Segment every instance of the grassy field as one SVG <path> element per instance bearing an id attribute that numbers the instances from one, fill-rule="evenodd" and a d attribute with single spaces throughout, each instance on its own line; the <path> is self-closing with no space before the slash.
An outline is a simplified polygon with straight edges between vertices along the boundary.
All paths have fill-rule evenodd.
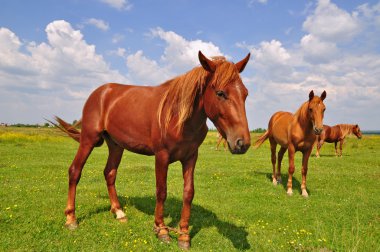
<path id="1" fill-rule="evenodd" d="M 380 136 L 364 136 L 361 141 L 350 137 L 344 146 L 342 158 L 334 157 L 333 144 L 325 144 L 321 151 L 322 157 L 318 159 L 313 155 L 309 162 L 308 187 L 310 197 L 306 199 L 300 195 L 300 154 L 296 154 L 296 170 L 293 182 L 294 196 L 287 197 L 285 186 L 287 170 L 287 156 L 284 160 L 283 178 L 284 186 L 272 186 L 269 144 L 265 143 L 257 150 L 250 149 L 246 155 L 232 155 L 223 151 L 215 151 L 216 133 L 211 131 L 201 147 L 195 175 L 195 197 L 193 203 L 191 223 L 192 251 L 380 251 Z M 162 244 L 156 239 L 152 230 L 154 217 L 155 192 L 154 179 L 154 158 L 125 152 L 118 174 L 117 187 L 121 202 L 128 216 L 128 223 L 118 223 L 109 211 L 109 201 L 103 174 L 107 153 L 106 145 L 94 150 L 87 163 L 77 190 L 77 215 L 80 227 L 73 232 L 62 227 L 65 221 L 64 210 L 67 194 L 67 170 L 79 144 L 51 129 L 0 128 L 0 251 L 178 251 L 175 233 L 171 244 Z M 183 184 L 180 165 L 176 163 L 169 168 L 168 183 L 168 198 L 166 202 L 166 224 L 175 227 L 179 222 Z"/>

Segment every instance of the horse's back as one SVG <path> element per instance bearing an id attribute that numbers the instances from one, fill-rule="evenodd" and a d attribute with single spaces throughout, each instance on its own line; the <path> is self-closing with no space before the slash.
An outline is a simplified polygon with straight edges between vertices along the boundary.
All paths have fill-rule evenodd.
<path id="1" fill-rule="evenodd" d="M 339 140 L 341 136 L 341 131 L 339 126 L 337 125 L 329 127 L 328 127 L 325 129 L 324 127 L 325 133 L 325 142 L 331 143 L 335 142 Z"/>
<path id="2" fill-rule="evenodd" d="M 82 120 L 82 131 L 106 132 L 116 142 L 121 146 L 134 152 L 151 155 L 153 154 L 153 144 L 151 139 L 152 129 L 153 125 L 157 124 L 156 108 L 158 107 L 161 95 L 160 96 L 158 87 L 138 86 L 118 84 L 114 83 L 110 83 L 102 85 L 91 94 L 86 103 L 83 111 Z"/>
<path id="3" fill-rule="evenodd" d="M 293 114 L 289 112 L 279 111 L 272 115 L 272 116 L 269 122 L 268 129 L 270 129 L 271 133 L 269 137 L 275 140 L 277 143 L 286 148 L 288 144 L 288 129 L 289 125 L 293 119 Z"/>

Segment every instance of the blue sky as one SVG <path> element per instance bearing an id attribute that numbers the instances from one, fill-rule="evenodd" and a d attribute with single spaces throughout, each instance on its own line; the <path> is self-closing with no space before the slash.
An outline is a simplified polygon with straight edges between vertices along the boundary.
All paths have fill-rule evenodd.
<path id="1" fill-rule="evenodd" d="M 157 85 L 198 65 L 197 52 L 201 49 L 207 56 L 223 55 L 236 63 L 251 51 L 251 60 L 242 75 L 245 84 L 249 90 L 249 97 L 246 104 L 250 128 L 267 127 L 268 120 L 273 113 L 280 110 L 294 112 L 308 97 L 308 92 L 313 89 L 318 96 L 323 90 L 327 90 L 325 124 L 357 123 L 364 129 L 372 130 L 380 128 L 380 59 L 380 1 L 353 1 L 337 0 L 301 1 L 287 0 L 191 1 L 187 0 L 167 1 L 103 0 L 31 1 L 6 0 L 1 2 L 0 17 L 0 121 L 10 123 L 42 123 L 43 119 L 58 115 L 70 121 L 80 118 L 84 102 L 93 89 L 106 82 L 132 83 L 139 85 Z"/>

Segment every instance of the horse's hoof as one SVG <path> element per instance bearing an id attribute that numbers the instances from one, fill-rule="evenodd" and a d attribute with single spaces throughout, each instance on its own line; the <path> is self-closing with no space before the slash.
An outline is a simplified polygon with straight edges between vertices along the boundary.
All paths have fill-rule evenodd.
<path id="1" fill-rule="evenodd" d="M 272 182 L 274 186 L 277 186 L 277 182 L 278 183 L 276 179 L 273 179 Z"/>
<path id="2" fill-rule="evenodd" d="M 171 242 L 171 239 L 169 235 L 167 234 L 157 234 L 157 238 L 162 242 L 168 244 Z"/>
<path id="3" fill-rule="evenodd" d="M 302 190 L 302 196 L 306 198 L 309 196 L 306 190 Z"/>
<path id="4" fill-rule="evenodd" d="M 186 241 L 178 240 L 178 247 L 183 250 L 189 250 L 190 248 L 190 241 Z"/>
<path id="5" fill-rule="evenodd" d="M 288 189 L 287 191 L 287 195 L 290 196 L 294 195 L 293 194 L 293 193 L 292 189 Z"/>
<path id="6" fill-rule="evenodd" d="M 126 223 L 128 219 L 126 218 L 128 217 L 122 217 L 115 219 L 121 223 Z"/>
<path id="7" fill-rule="evenodd" d="M 277 178 L 277 183 L 278 185 L 282 184 L 282 179 L 280 177 L 278 180 Z"/>
<path id="8" fill-rule="evenodd" d="M 78 224 L 75 220 L 74 222 L 68 223 L 65 224 L 65 226 L 67 229 L 72 231 L 78 228 Z"/>

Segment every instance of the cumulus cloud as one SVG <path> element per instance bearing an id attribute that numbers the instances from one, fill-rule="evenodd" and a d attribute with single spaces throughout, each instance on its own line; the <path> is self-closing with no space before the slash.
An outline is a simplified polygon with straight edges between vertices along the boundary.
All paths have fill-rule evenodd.
<path id="1" fill-rule="evenodd" d="M 170 78 L 188 71 L 198 65 L 199 65 L 198 52 L 200 50 L 208 57 L 224 55 L 217 46 L 210 42 L 205 42 L 201 40 L 188 40 L 172 31 L 166 31 L 161 28 L 155 28 L 150 31 L 149 36 L 153 39 L 159 39 L 166 43 L 159 61 L 150 59 L 144 55 L 143 51 L 140 50 L 135 53 L 128 56 L 126 63 L 128 68 L 129 78 L 134 80 L 137 83 L 141 83 L 156 84 L 161 83 Z"/>
<path id="2" fill-rule="evenodd" d="M 127 0 L 99 0 L 102 2 L 112 7 L 112 8 L 116 8 L 118 10 L 128 10 L 132 9 L 133 5 Z"/>
<path id="3" fill-rule="evenodd" d="M 59 20 L 48 24 L 45 30 L 47 37 L 47 42 L 40 43 L 34 42 L 23 44 L 19 38 L 10 30 L 6 28 L 0 28 L 0 56 L 2 59 L 0 62 L 0 84 L 2 87 L 2 94 L 10 93 L 14 96 L 23 97 L 23 99 L 14 99 L 12 103 L 19 102 L 16 107 L 25 108 L 25 111 L 29 111 L 31 106 L 29 102 L 36 102 L 34 106 L 40 106 L 51 109 L 55 106 L 57 113 L 64 108 L 58 106 L 60 106 L 74 100 L 77 105 L 84 102 L 84 100 L 94 88 L 106 82 L 116 81 L 117 82 L 127 82 L 128 80 L 116 70 L 112 70 L 105 61 L 102 56 L 96 53 L 95 46 L 89 44 L 85 41 L 81 32 L 72 28 L 72 27 L 67 21 Z M 49 99 L 52 95 L 56 99 Z M 10 101 L 8 106 L 13 106 Z M 50 102 L 42 106 L 46 101 Z"/>
<path id="4" fill-rule="evenodd" d="M 359 6 L 353 13 L 349 13 L 327 0 L 319 0 L 315 9 L 305 20 L 303 27 L 306 32 L 297 43 L 287 47 L 283 46 L 281 42 L 276 40 L 264 41 L 256 45 L 238 44 L 238 46 L 249 49 L 252 54 L 252 61 L 247 68 L 254 73 L 245 79 L 251 90 L 248 102 L 252 108 L 248 108 L 249 118 L 255 118 L 253 127 L 266 127 L 270 115 L 278 110 L 295 111 L 301 103 L 307 99 L 307 94 L 312 89 L 319 95 L 323 90 L 327 91 L 326 106 L 327 104 L 326 122 L 331 124 L 342 123 L 367 122 L 369 118 L 374 118 L 376 113 L 372 108 L 380 106 L 380 88 L 379 84 L 380 74 L 380 54 L 371 49 L 373 41 L 379 41 L 375 25 L 380 16 L 380 3 L 371 6 L 367 4 Z M 367 124 L 366 128 L 377 128 Z"/>
<path id="5" fill-rule="evenodd" d="M 172 71 L 179 72 L 186 71 L 195 66 L 199 64 L 198 55 L 198 51 L 201 50 L 205 55 L 209 57 L 214 56 L 219 56 L 223 55 L 218 47 L 211 42 L 205 42 L 201 40 L 187 40 L 181 36 L 172 31 L 166 31 L 159 27 L 151 30 L 151 36 L 159 38 L 166 42 L 166 46 L 163 54 L 161 58 L 162 62 L 166 64 Z"/>
<path id="6" fill-rule="evenodd" d="M 140 84 L 144 84 L 153 85 L 161 83 L 169 79 L 169 77 L 175 75 L 169 71 L 167 67 L 160 67 L 156 61 L 149 59 L 143 55 L 143 51 L 139 50 L 134 54 L 128 56 L 126 62 L 131 78 L 138 81 Z"/>
<path id="7" fill-rule="evenodd" d="M 361 31 L 361 25 L 356 12 L 351 14 L 339 8 L 328 0 L 319 0 L 316 8 L 313 14 L 309 16 L 303 24 L 304 30 L 315 36 L 324 40 L 332 41 L 334 42 L 343 41 L 351 39 Z"/>

